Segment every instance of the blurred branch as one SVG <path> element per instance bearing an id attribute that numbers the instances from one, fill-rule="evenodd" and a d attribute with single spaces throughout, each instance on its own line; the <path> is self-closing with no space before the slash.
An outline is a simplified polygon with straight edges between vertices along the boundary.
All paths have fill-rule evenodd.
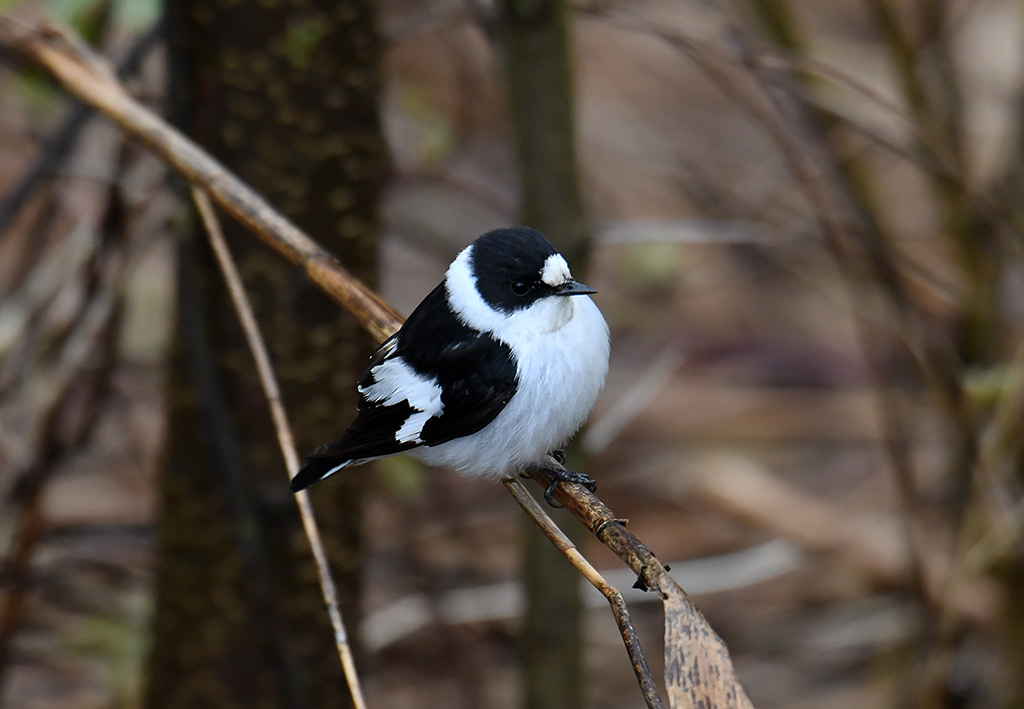
<path id="1" fill-rule="evenodd" d="M 956 355 L 948 343 L 940 341 L 932 334 L 914 304 L 902 279 L 893 248 L 894 238 L 882 226 L 872 187 L 872 180 L 858 162 L 838 158 L 831 129 L 843 118 L 823 109 L 804 92 L 791 85 L 778 70 L 779 64 L 795 64 L 794 68 L 819 69 L 814 72 L 803 71 L 804 83 L 824 68 L 804 57 L 786 58 L 765 58 L 752 45 L 741 28 L 734 25 L 729 38 L 741 46 L 739 57 L 730 55 L 727 59 L 748 67 L 757 79 L 762 92 L 778 108 L 781 115 L 807 114 L 805 118 L 791 122 L 801 127 L 806 149 L 838 179 L 832 181 L 857 219 L 856 228 L 867 272 L 888 301 L 896 325 L 893 330 L 955 424 L 965 459 L 969 458 L 975 446 L 973 426 L 963 399 Z M 953 189 L 991 222 L 1012 227 L 1009 205 L 994 203 L 971 188 L 962 166 L 943 155 L 941 137 L 927 124 L 915 119 L 918 114 L 898 110 L 894 115 L 906 123 L 918 150 L 913 162 L 923 169 L 934 185 L 942 185 L 947 192 L 938 193 L 939 209 L 950 208 L 948 190 Z M 766 24 L 774 40 L 791 51 L 800 51 L 806 42 L 785 0 L 752 0 L 760 14 L 778 14 Z M 884 24 L 896 23 L 893 52 L 907 53 L 909 44 L 886 0 L 871 0 L 882 15 Z M 840 269 L 852 275 L 839 243 L 831 246 Z M 848 79 L 840 80 L 842 73 L 830 68 L 826 75 L 863 93 L 860 85 Z M 779 95 L 786 98 L 790 112 L 783 111 Z M 916 75 L 907 79 L 918 85 Z M 779 30 L 779 23 L 787 23 L 784 30 Z M 716 55 L 712 48 L 702 48 Z"/>
<path id="2" fill-rule="evenodd" d="M 959 74 L 955 64 L 951 30 L 966 18 L 953 18 L 954 7 L 943 0 L 921 0 L 920 6 L 923 19 L 923 42 L 926 53 L 930 55 L 939 80 L 934 83 L 935 96 L 933 106 L 938 124 L 945 138 L 946 145 L 960 173 L 965 171 L 964 135 L 966 127 L 964 122 L 962 88 Z M 969 4 L 956 9 L 969 8 Z"/>
<path id="3" fill-rule="evenodd" d="M 906 692 L 927 707 L 947 704 L 953 650 L 963 645 L 961 620 L 974 617 L 963 606 L 965 591 L 978 585 L 980 572 L 966 556 L 981 547 L 999 555 L 1008 551 L 994 537 L 1009 538 L 1020 523 L 1019 509 L 1013 507 L 1014 494 L 995 481 L 997 469 L 1004 470 L 1018 457 L 1015 444 L 1004 449 L 1002 418 L 1019 415 L 1019 383 L 1014 382 L 998 402 L 987 431 L 982 430 L 983 417 L 973 410 L 961 384 L 969 368 L 993 366 L 1005 351 L 1003 276 L 1008 272 L 999 245 L 1009 232 L 1020 238 L 1020 224 L 1015 222 L 1015 197 L 998 189 L 983 195 L 971 185 L 971 163 L 966 151 L 962 88 L 953 54 L 953 12 L 968 12 L 971 6 L 928 0 L 907 4 L 884 0 L 868 0 L 867 7 L 889 56 L 912 123 L 908 134 L 930 191 L 931 205 L 941 219 L 938 235 L 947 241 L 957 264 L 962 291 L 958 299 L 952 336 L 944 346 L 934 336 L 921 340 L 925 379 L 946 410 L 955 438 L 948 468 L 954 481 L 952 526 L 956 546 L 951 564 L 944 560 L 939 589 L 924 575 L 921 590 L 932 609 L 921 634 L 927 642 L 924 674 L 911 680 Z M 934 545 L 923 527 L 906 447 L 889 444 L 890 451 L 900 454 L 900 465 L 893 467 L 903 500 L 910 538 L 922 556 Z M 777 42 L 791 49 L 803 44 L 769 22 L 765 24 Z M 1019 596 L 1020 574 L 1015 570 L 1002 590 L 1006 600 Z M 917 12 L 923 34 L 916 40 L 901 13 L 910 10 Z M 893 423 L 905 426 L 905 415 L 892 416 L 886 404 L 880 413 Z M 754 0 L 755 4 L 784 5 L 787 0 Z M 1019 160 L 1010 163 L 1008 174 L 1019 176 Z M 919 570 L 927 576 L 930 564 L 924 556 Z M 970 547 L 980 537 L 988 543 Z M 905 324 L 917 325 L 918 316 Z M 1007 625 L 1020 625 L 1012 618 Z M 1011 602 L 1006 608 L 1021 607 Z"/>
<path id="4" fill-rule="evenodd" d="M 924 0 L 920 5 L 924 29 L 924 38 L 919 48 L 906 32 L 896 9 L 888 0 L 867 0 L 866 4 L 878 28 L 896 68 L 907 104 L 922 136 L 921 144 L 952 167 L 952 171 L 962 176 L 965 172 L 962 150 L 962 118 L 960 114 L 959 83 L 953 62 L 946 19 L 948 3 L 935 0 Z M 934 87 L 941 94 L 942 103 L 931 95 L 921 76 L 926 46 L 931 52 L 940 76 Z M 944 150 L 947 154 L 939 155 Z"/>
<path id="5" fill-rule="evenodd" d="M 767 28 L 773 38 L 788 54 L 768 49 L 754 53 L 746 59 L 769 72 L 784 71 L 801 79 L 795 87 L 801 100 L 829 129 L 842 125 L 863 135 L 880 147 L 922 170 L 933 184 L 944 184 L 959 191 L 986 220 L 1003 226 L 1020 236 L 1020 229 L 1012 218 L 1014 201 L 998 194 L 986 194 L 972 185 L 962 156 L 959 99 L 958 87 L 950 88 L 949 103 L 957 108 L 950 108 L 942 119 L 943 130 L 937 132 L 922 123 L 902 104 L 897 103 L 842 70 L 807 55 L 803 50 L 802 29 L 796 24 L 781 29 L 768 21 Z M 867 100 L 897 122 L 910 141 L 908 146 L 896 136 L 884 135 L 848 112 L 826 102 L 816 90 L 821 81 L 845 89 Z M 868 178 L 857 159 L 849 158 L 835 163 L 848 182 L 852 191 L 863 203 L 862 217 L 877 210 L 869 189 Z M 754 0 L 755 10 L 764 7 L 785 8 L 784 0 Z M 942 55 L 949 53 L 947 32 L 943 32 Z M 945 70 L 948 76 L 956 76 L 948 57 L 941 62 L 951 66 Z M 880 229 L 881 225 L 875 221 L 871 228 Z M 782 15 L 791 18 L 787 11 Z"/>
<path id="6" fill-rule="evenodd" d="M 918 50 L 905 32 L 895 10 L 887 0 L 867 0 L 866 4 L 876 23 L 894 61 L 911 113 L 924 125 L 929 119 L 930 109 L 927 93 L 918 73 Z"/>
<path id="7" fill-rule="evenodd" d="M 0 614 L 0 685 L 5 674 L 10 642 L 19 625 L 27 592 L 32 556 L 43 530 L 42 498 L 54 468 L 87 435 L 95 421 L 98 393 L 105 389 L 104 383 L 112 353 L 112 331 L 117 319 L 117 305 L 126 258 L 124 254 L 109 249 L 96 256 L 97 284 L 84 310 L 69 334 L 65 337 L 52 365 L 28 378 L 25 387 L 33 400 L 33 417 L 26 443 L 15 451 L 5 451 L 16 483 L 9 499 L 0 501 L 0 507 L 15 507 L 12 517 L 13 544 L 0 569 L 0 576 L 6 589 Z M 69 403 L 82 391 L 91 396 L 85 416 L 69 416 Z"/>
<path id="8" fill-rule="evenodd" d="M 998 294 L 1000 268 L 991 245 L 998 236 L 986 216 L 973 208 L 969 190 L 962 186 L 968 179 L 968 166 L 963 150 L 963 131 L 958 82 L 946 31 L 946 3 L 926 1 L 922 4 L 925 27 L 939 75 L 937 83 L 939 98 L 932 98 L 921 76 L 925 50 L 916 46 L 902 26 L 896 10 L 888 0 L 869 0 L 867 4 L 897 69 L 904 96 L 924 140 L 919 141 L 920 150 L 934 153 L 940 161 L 952 166 L 959 179 L 952 179 L 929 172 L 935 207 L 943 218 L 943 234 L 956 249 L 960 269 L 967 287 L 962 303 L 962 332 L 958 333 L 959 353 L 968 365 L 989 364 L 998 346 L 994 325 L 1001 309 Z"/>
<path id="9" fill-rule="evenodd" d="M 261 385 L 268 403 L 289 478 L 294 477 L 299 468 L 299 460 L 295 450 L 294 438 L 285 412 L 278 383 L 264 342 L 240 277 L 229 250 L 210 200 L 200 189 L 192 187 L 192 195 L 207 232 L 254 359 Z M 338 595 L 308 494 L 300 491 L 295 498 L 316 565 L 322 591 L 335 636 L 335 642 L 350 691 L 356 709 L 365 709 L 365 701 L 338 601 Z"/>
<path id="10" fill-rule="evenodd" d="M 986 570 L 1000 563 L 1015 552 L 1018 557 L 1024 555 L 1024 497 L 1012 479 L 1012 468 L 1006 463 L 1017 459 L 1022 444 L 1019 433 L 1020 422 L 1024 419 L 1024 342 L 1020 342 L 1007 370 L 1005 392 L 998 399 L 980 439 L 976 473 L 972 479 L 974 490 L 965 516 L 975 524 L 965 523 L 960 527 L 951 578 L 945 589 L 947 613 L 943 619 L 944 629 L 954 626 L 955 616 L 949 612 L 966 587 Z"/>
<path id="11" fill-rule="evenodd" d="M 600 223 L 593 227 L 593 238 L 602 243 L 627 244 L 646 243 L 725 244 L 753 244 L 766 245 L 778 242 L 784 235 L 761 222 L 733 219 L 690 218 L 686 219 L 633 219 Z"/>
<path id="12" fill-rule="evenodd" d="M 510 581 L 473 587 L 463 587 L 446 591 L 437 597 L 423 593 L 413 593 L 397 599 L 367 615 L 361 627 L 363 640 L 370 651 L 379 651 L 436 624 L 448 625 L 478 623 L 514 619 L 522 612 L 523 598 L 521 584 Z M 677 560 L 664 564 L 681 586 L 688 588 L 691 595 L 713 594 L 747 588 L 798 571 L 805 561 L 803 551 L 797 544 L 781 539 L 775 539 L 752 547 L 713 556 Z M 608 584 L 618 589 L 628 605 L 654 602 L 661 600 L 647 592 L 631 587 L 637 577 L 627 568 L 606 570 L 601 574 Z M 587 608 L 602 608 L 609 601 L 600 591 L 589 586 L 585 580 L 579 581 L 584 588 L 584 601 Z"/>
<path id="13" fill-rule="evenodd" d="M 41 154 L 0 201 L 0 236 L 4 233 L 33 194 L 62 164 L 81 133 L 95 113 L 94 109 L 76 102 L 61 125 L 47 142 Z M 161 28 L 157 24 L 135 40 L 117 66 L 116 73 L 119 78 L 126 78 L 137 72 L 143 60 L 156 45 L 161 35 Z"/>
<path id="14" fill-rule="evenodd" d="M 51 240 L 56 242 L 21 278 L 20 284 L 0 311 L 0 388 L 6 403 L 26 425 L 18 440 L 5 430 L 0 445 L 14 489 L 0 505 L 12 508 L 10 527 L 4 526 L 4 537 L 10 532 L 11 542 L 0 571 L 6 589 L 0 614 L 0 682 L 7 665 L 10 643 L 19 626 L 30 586 L 33 556 L 44 532 L 43 498 L 59 464 L 71 458 L 93 430 L 109 385 L 116 352 L 121 293 L 132 255 L 124 237 L 124 204 L 117 188 L 90 183 L 74 193 L 59 195 L 66 208 L 80 198 L 85 207 L 76 211 L 77 220 L 67 231 Z M 80 153 L 113 166 L 113 172 L 120 166 L 124 143 L 121 134 L 107 130 L 82 147 Z"/>
<path id="15" fill-rule="evenodd" d="M 866 255 L 856 248 L 846 233 L 856 228 L 825 176 L 835 172 L 835 164 L 825 146 L 813 138 L 814 132 L 807 127 L 807 118 L 792 101 L 783 101 L 792 92 L 778 91 L 783 76 L 763 77 L 739 28 L 732 27 L 730 36 L 740 55 L 733 62 L 749 72 L 763 100 L 756 100 L 738 85 L 737 79 L 722 68 L 703 45 L 684 35 L 665 31 L 631 18 L 612 16 L 613 20 L 625 28 L 654 36 L 687 55 L 721 92 L 759 124 L 775 147 L 793 178 L 801 187 L 811 207 L 826 248 L 843 277 L 852 303 L 861 300 L 860 290 L 869 284 L 882 290 L 893 305 L 892 311 L 897 317 L 903 342 L 926 373 L 934 371 L 933 378 L 947 383 L 949 387 L 958 387 L 957 379 L 947 367 L 936 367 L 921 326 L 907 294 L 885 238 L 871 226 L 877 222 L 872 217 L 862 235 L 875 235 L 867 241 Z M 883 430 L 885 445 L 908 515 L 908 544 L 914 552 L 909 559 L 920 597 L 926 598 L 919 539 L 915 524 L 918 506 L 916 484 L 907 445 L 904 403 L 886 387 L 884 338 L 872 318 L 854 309 L 854 320 L 873 374 L 879 399 L 878 411 L 884 422 Z M 869 282 L 865 272 L 874 273 L 877 283 Z"/>
<path id="16" fill-rule="evenodd" d="M 397 313 L 368 288 L 348 273 L 336 259 L 270 206 L 249 187 L 190 140 L 171 128 L 166 122 L 134 100 L 116 80 L 103 60 L 56 28 L 45 26 L 36 29 L 0 16 L 0 47 L 43 66 L 71 93 L 108 116 L 127 133 L 143 143 L 193 184 L 201 185 L 210 198 L 288 260 L 304 269 L 307 276 L 344 307 L 352 312 L 375 338 L 383 340 L 397 329 L 401 320 Z"/>
<path id="17" fill-rule="evenodd" d="M 893 516 L 871 519 L 849 513 L 837 504 L 806 492 L 739 456 L 712 456 L 697 465 L 695 479 L 697 490 L 706 501 L 738 517 L 793 541 L 810 551 L 825 554 L 863 573 L 875 583 L 888 588 L 906 588 L 908 581 L 908 548 L 899 542 L 901 519 Z M 951 568 L 944 549 L 933 541 L 920 547 L 926 592 L 930 603 L 951 613 L 958 618 L 966 617 L 986 626 L 997 622 L 1001 598 L 999 588 L 989 579 L 975 574 L 967 583 L 961 577 L 957 595 L 949 595 L 950 581 L 959 575 Z M 694 481 L 687 481 L 688 491 Z"/>
<path id="18" fill-rule="evenodd" d="M 94 226 L 83 221 L 73 227 L 64 239 L 47 257 L 43 259 L 21 280 L 21 284 L 0 303 L 0 359 L 8 358 L 15 347 L 25 339 L 27 330 L 34 319 L 58 297 L 62 289 L 72 282 L 74 274 L 94 257 L 99 245 L 96 240 Z M 11 374 L 4 372 L 0 380 L 4 382 L 14 378 Z"/>
<path id="19" fill-rule="evenodd" d="M 0 17 L 0 48 L 16 52 L 46 67 L 70 92 L 107 114 L 122 129 L 139 140 L 290 261 L 302 267 L 309 279 L 353 313 L 371 335 L 381 340 L 400 327 L 402 318 L 378 296 L 356 280 L 328 253 L 268 205 L 246 185 L 164 121 L 129 97 L 99 59 L 53 28 L 34 29 Z M 577 485 L 562 484 L 556 488 L 555 497 L 638 575 L 638 584 L 657 592 L 666 603 L 666 675 L 671 707 L 690 707 L 716 705 L 742 707 L 751 706 L 736 677 L 726 646 L 653 554 L 596 496 Z M 546 489 L 551 483 L 546 471 L 535 467 L 528 472 Z M 270 401 L 279 401 L 279 395 L 272 386 L 268 391 Z M 294 456 L 293 446 L 286 442 L 284 449 Z M 288 467 L 295 470 L 297 461 L 291 460 Z"/>

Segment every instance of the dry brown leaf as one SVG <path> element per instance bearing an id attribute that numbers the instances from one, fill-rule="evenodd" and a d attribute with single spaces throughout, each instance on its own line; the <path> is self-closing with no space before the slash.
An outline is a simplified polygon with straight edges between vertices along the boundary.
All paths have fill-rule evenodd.
<path id="1" fill-rule="evenodd" d="M 726 645 L 680 587 L 672 580 L 662 585 L 665 617 L 665 681 L 669 705 L 675 709 L 707 709 L 733 707 L 753 707 L 735 674 Z"/>

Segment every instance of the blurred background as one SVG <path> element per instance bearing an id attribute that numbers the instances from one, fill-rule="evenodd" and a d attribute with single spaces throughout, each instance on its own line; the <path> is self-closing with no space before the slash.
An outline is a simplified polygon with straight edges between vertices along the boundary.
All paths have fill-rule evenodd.
<path id="1" fill-rule="evenodd" d="M 568 462 L 599 479 L 599 495 L 660 556 L 728 644 L 742 682 L 757 707 L 1024 707 L 1024 351 L 1021 347 L 1024 7 L 1010 0 L 643 0 L 628 2 L 225 0 L 0 0 L 4 16 L 71 26 L 113 63 L 132 93 L 197 139 L 406 314 L 440 279 L 453 254 L 486 229 L 524 221 L 545 230 L 589 283 L 613 333 L 608 386 Z M 0 699 L 2 707 L 338 707 L 346 694 L 318 588 L 249 357 L 180 181 L 154 158 L 67 98 L 43 73 L 4 55 L 0 97 Z M 635 707 L 644 706 L 609 610 L 529 525 L 501 485 L 428 470 L 397 457 L 313 489 L 371 707 Z M 337 435 L 352 418 L 355 382 L 374 346 L 355 323 L 254 238 L 235 228 L 230 238 L 276 363 L 302 452 Z M 658 599 L 631 590 L 627 597 L 655 676 L 662 675 L 662 616 Z M 635 579 L 566 513 L 554 516 L 624 592 Z"/>

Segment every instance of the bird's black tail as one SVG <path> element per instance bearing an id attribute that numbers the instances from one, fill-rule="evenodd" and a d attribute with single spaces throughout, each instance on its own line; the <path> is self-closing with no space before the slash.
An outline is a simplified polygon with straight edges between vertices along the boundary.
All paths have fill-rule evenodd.
<path id="1" fill-rule="evenodd" d="M 319 482 L 352 463 L 351 459 L 335 457 L 318 457 L 314 455 L 307 458 L 302 467 L 290 483 L 290 488 L 293 493 L 303 490 Z"/>

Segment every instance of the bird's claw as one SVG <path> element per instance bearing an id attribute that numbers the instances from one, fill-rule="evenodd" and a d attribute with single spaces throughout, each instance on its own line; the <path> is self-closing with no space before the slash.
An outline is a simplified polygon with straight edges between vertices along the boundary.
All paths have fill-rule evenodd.
<path id="1" fill-rule="evenodd" d="M 553 478 L 551 483 L 545 491 L 544 498 L 548 504 L 554 508 L 562 508 L 563 506 L 555 500 L 553 496 L 558 484 L 567 482 L 581 485 L 591 492 L 596 492 L 596 481 L 589 476 L 581 473 L 573 472 L 557 469 L 544 469 Z"/>

